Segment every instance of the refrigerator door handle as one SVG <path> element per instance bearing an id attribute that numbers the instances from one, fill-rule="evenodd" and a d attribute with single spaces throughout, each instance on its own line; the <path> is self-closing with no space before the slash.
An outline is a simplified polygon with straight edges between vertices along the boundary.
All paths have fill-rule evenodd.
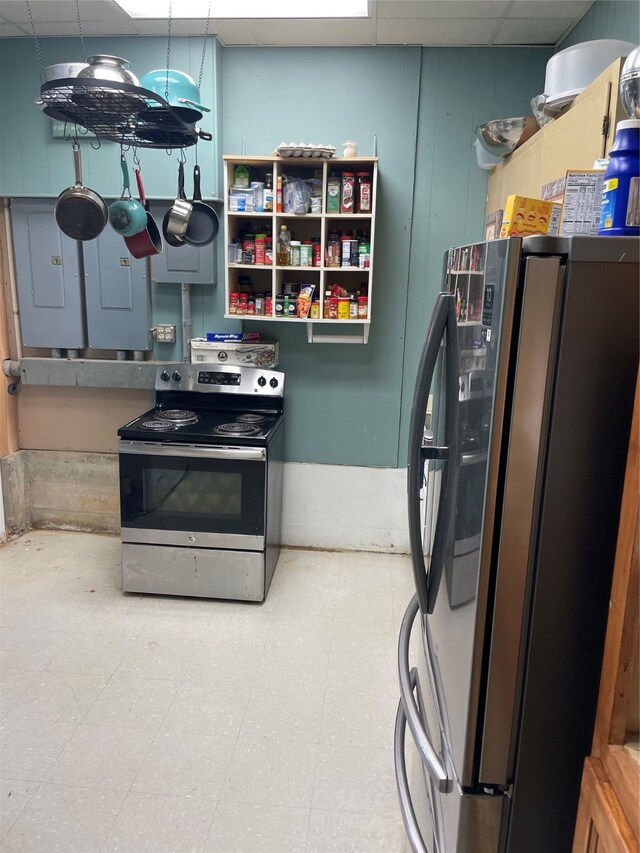
<path id="1" fill-rule="evenodd" d="M 441 793 L 450 793 L 453 789 L 453 779 L 448 775 L 446 767 L 432 743 L 422 721 L 414 693 L 416 678 L 415 670 L 409 671 L 409 649 L 411 628 L 419 608 L 418 598 L 414 595 L 404 615 L 400 631 L 398 645 L 398 665 L 401 699 L 408 724 L 424 765 L 433 781 L 437 790 Z"/>
<path id="2" fill-rule="evenodd" d="M 407 836 L 413 853 L 429 853 L 422 836 L 416 816 L 411 797 L 408 781 L 404 751 L 407 720 L 405 713 L 402 698 L 398 704 L 395 726 L 394 741 L 394 757 L 396 781 L 400 809 Z M 415 680 L 415 669 L 411 672 Z"/>
<path id="3" fill-rule="evenodd" d="M 416 589 L 422 613 L 432 613 L 435 605 L 450 537 L 457 482 L 459 367 L 459 358 L 455 298 L 452 294 L 439 293 L 418 370 L 410 424 L 408 463 L 408 510 L 410 549 Z M 440 497 L 429 570 L 426 565 L 421 532 L 420 497 L 423 475 L 424 461 L 431 459 L 444 461 Z M 445 366 L 447 387 L 445 393 L 445 446 L 423 445 L 425 411 L 441 345 L 444 338 Z"/>

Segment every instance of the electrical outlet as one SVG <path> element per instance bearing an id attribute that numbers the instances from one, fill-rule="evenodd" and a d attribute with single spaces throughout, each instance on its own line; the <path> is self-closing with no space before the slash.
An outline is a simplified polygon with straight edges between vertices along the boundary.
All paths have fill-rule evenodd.
<path id="1" fill-rule="evenodd" d="M 176 339 L 176 326 L 171 324 L 157 324 L 155 332 L 156 341 L 163 343 L 175 343 Z"/>

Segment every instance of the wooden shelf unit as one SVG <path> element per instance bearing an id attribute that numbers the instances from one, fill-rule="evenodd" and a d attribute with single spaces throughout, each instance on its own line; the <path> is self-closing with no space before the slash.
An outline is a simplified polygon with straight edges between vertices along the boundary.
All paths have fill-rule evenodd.
<path id="1" fill-rule="evenodd" d="M 239 277 L 251 274 L 251 292 L 269 295 L 272 299 L 271 315 L 240 315 L 244 320 L 306 324 L 308 342 L 349 343 L 367 343 L 372 314 L 375 225 L 375 214 L 378 192 L 378 157 L 334 158 L 249 157 L 225 154 L 225 317 L 238 318 L 237 314 L 229 313 L 230 295 L 238 286 Z M 333 171 L 340 175 L 342 171 L 368 171 L 371 175 L 371 214 L 327 212 L 326 207 L 328 178 Z M 245 165 L 250 170 L 250 181 L 264 181 L 265 173 L 272 172 L 274 211 L 248 212 L 229 211 L 230 189 L 234 182 L 234 171 L 237 165 Z M 321 182 L 322 211 L 298 215 L 276 211 L 276 192 L 278 176 L 315 178 Z M 325 266 L 325 252 L 330 231 L 363 231 L 369 236 L 369 268 Z M 273 242 L 273 263 L 267 265 L 229 263 L 229 244 L 237 242 L 242 233 L 244 223 L 260 224 L 270 229 Z M 366 318 L 350 319 L 329 319 L 322 316 L 325 296 L 335 282 L 351 292 L 362 283 L 366 283 L 368 300 Z M 321 317 L 313 319 L 275 317 L 276 297 L 282 294 L 286 283 L 315 284 L 314 300 L 319 298 Z M 294 240 L 320 239 L 321 266 L 285 266 L 276 264 L 277 235 L 282 224 L 286 224 Z M 361 335 L 313 335 L 313 325 L 320 325 L 324 329 L 357 325 L 361 327 Z"/>

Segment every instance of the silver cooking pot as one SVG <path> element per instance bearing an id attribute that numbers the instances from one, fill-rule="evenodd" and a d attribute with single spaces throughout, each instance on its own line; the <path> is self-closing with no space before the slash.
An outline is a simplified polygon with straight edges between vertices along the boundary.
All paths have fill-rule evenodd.
<path id="1" fill-rule="evenodd" d="M 63 62 L 48 66 L 43 70 L 45 82 L 63 79 L 68 79 L 77 77 L 80 72 L 87 67 L 87 63 L 83 62 Z"/>

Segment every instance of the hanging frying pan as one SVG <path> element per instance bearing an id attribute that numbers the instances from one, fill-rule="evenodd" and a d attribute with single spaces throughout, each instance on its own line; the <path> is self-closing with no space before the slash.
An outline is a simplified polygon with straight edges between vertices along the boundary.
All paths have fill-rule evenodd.
<path id="1" fill-rule="evenodd" d="M 102 197 L 96 192 L 82 185 L 82 167 L 80 147 L 77 142 L 73 142 L 73 150 L 76 184 L 59 194 L 55 207 L 55 217 L 60 230 L 69 237 L 76 240 L 85 241 L 95 239 L 104 229 L 108 220 L 108 209 Z"/>
<path id="2" fill-rule="evenodd" d="M 136 180 L 138 187 L 140 201 L 144 207 L 146 212 L 146 227 L 141 231 L 133 236 L 125 237 L 125 242 L 129 251 L 133 257 L 139 259 L 158 254 L 162 252 L 162 242 L 159 230 L 150 212 L 142 180 L 140 167 L 135 169 Z"/>
<path id="3" fill-rule="evenodd" d="M 213 208 L 202 201 L 200 182 L 200 166 L 194 165 L 194 187 L 191 213 L 184 236 L 184 241 L 193 246 L 203 246 L 213 242 L 217 235 L 219 228 L 218 216 Z"/>
<path id="4" fill-rule="evenodd" d="M 185 245 L 184 240 L 184 236 L 191 213 L 193 207 L 187 200 L 184 189 L 184 164 L 180 160 L 178 174 L 178 194 L 172 206 L 166 213 L 164 217 L 162 229 L 164 238 L 167 243 L 172 246 L 177 247 Z"/>

